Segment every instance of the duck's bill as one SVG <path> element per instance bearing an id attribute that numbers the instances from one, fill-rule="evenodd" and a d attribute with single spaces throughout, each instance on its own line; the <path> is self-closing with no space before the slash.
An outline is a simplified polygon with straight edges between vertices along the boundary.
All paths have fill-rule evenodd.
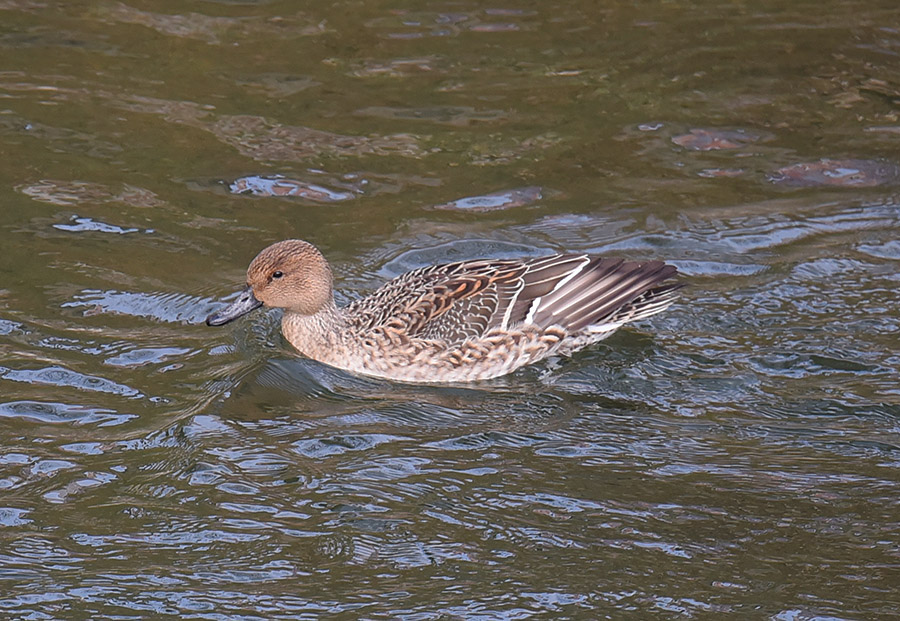
<path id="1" fill-rule="evenodd" d="M 210 326 L 220 326 L 230 322 L 248 313 L 261 306 L 263 303 L 256 299 L 250 287 L 248 287 L 242 291 L 237 299 L 225 308 L 208 316 L 205 323 Z"/>

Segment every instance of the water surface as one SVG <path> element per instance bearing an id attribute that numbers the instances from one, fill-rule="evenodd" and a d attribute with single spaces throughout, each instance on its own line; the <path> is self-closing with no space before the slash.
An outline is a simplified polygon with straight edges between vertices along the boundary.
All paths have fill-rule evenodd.
<path id="1" fill-rule="evenodd" d="M 894 2 L 851 2 L 485 3 L 69 2 L 0 1 L 0 612 L 30 619 L 177 616 L 190 619 L 357 618 L 456 619 L 745 617 L 784 620 L 893 618 L 900 604 L 900 412 L 897 289 L 900 284 L 900 19 Z M 275 311 L 213 331 L 201 320 L 243 282 L 246 265 L 263 246 L 288 236 L 309 239 L 333 262 L 340 302 L 350 301 L 407 270 L 440 261 L 584 251 L 673 261 L 691 284 L 673 308 L 584 352 L 471 386 L 408 386 L 358 377 L 297 357 L 279 335 Z"/>

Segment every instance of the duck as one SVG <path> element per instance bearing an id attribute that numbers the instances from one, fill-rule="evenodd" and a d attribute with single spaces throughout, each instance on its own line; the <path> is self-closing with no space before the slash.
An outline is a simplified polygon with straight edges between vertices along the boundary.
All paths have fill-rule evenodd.
<path id="1" fill-rule="evenodd" d="M 636 261 L 585 254 L 567 254 L 511 259 L 477 259 L 428 266 L 410 271 L 384 284 L 373 293 L 339 308 L 335 301 L 332 270 L 322 253 L 313 245 L 300 239 L 287 239 L 264 248 L 249 265 L 245 287 L 231 304 L 206 317 L 208 326 L 222 326 L 263 306 L 284 309 L 280 327 L 286 340 L 303 356 L 350 372 L 400 382 L 437 384 L 485 380 L 502 376 L 552 356 L 566 356 L 605 339 L 623 326 L 666 310 L 676 299 L 683 285 L 676 267 L 659 260 Z"/>

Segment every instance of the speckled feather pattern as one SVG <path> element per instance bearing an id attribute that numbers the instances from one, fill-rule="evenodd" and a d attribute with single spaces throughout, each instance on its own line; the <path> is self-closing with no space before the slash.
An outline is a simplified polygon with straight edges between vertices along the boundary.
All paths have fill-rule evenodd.
<path id="1" fill-rule="evenodd" d="M 682 283 L 671 280 L 677 269 L 658 261 L 641 263 L 582 255 L 557 255 L 538 259 L 470 261 L 427 267 L 405 274 L 385 284 L 374 293 L 343 308 L 329 307 L 311 315 L 286 310 L 282 326 L 285 337 L 303 354 L 340 368 L 368 375 L 411 382 L 457 382 L 493 378 L 556 354 L 568 354 L 610 336 L 622 324 L 660 312 L 673 302 Z"/>

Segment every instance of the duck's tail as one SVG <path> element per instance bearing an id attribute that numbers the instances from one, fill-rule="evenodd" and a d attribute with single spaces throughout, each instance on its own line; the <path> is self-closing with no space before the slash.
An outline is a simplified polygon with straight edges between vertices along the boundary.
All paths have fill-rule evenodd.
<path id="1" fill-rule="evenodd" d="M 592 257 L 590 261 L 579 269 L 576 275 L 559 283 L 554 290 L 535 300 L 529 315 L 530 321 L 541 326 L 560 325 L 572 332 L 577 332 L 595 327 L 617 327 L 627 322 L 647 317 L 662 311 L 674 302 L 678 290 L 685 285 L 679 281 L 662 284 L 677 274 L 676 267 L 660 261 L 636 262 L 596 257 Z"/>

